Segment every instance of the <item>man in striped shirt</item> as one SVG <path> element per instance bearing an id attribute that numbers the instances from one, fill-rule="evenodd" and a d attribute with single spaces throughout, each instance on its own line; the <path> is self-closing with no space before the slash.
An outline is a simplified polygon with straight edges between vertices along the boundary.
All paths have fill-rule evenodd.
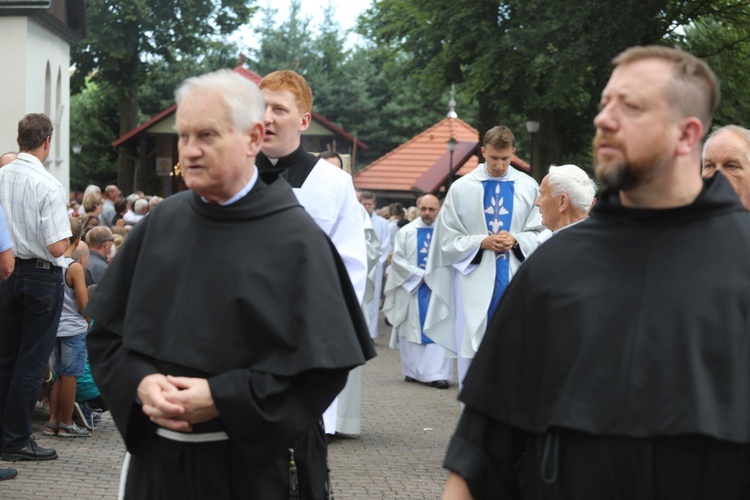
<path id="1" fill-rule="evenodd" d="M 19 153 L 16 159 L 0 170 L 0 204 L 4 211 L 15 254 L 15 269 L 0 291 L 0 425 L 2 444 L 2 460 L 49 460 L 57 458 L 56 450 L 39 447 L 32 437 L 31 419 L 41 380 L 53 347 L 63 300 L 62 256 L 69 244 L 71 233 L 66 207 L 63 187 L 42 165 L 49 153 L 53 127 L 48 117 L 42 114 L 28 114 L 18 124 Z"/>

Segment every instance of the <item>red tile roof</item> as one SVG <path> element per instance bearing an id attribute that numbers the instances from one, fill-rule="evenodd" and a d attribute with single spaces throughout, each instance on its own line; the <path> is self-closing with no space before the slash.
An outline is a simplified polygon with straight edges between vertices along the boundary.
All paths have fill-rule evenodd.
<path id="1" fill-rule="evenodd" d="M 404 194 L 410 194 L 414 192 L 435 192 L 446 181 L 450 164 L 450 154 L 447 148 L 447 142 L 452 137 L 459 141 L 453 155 L 453 171 L 462 176 L 474 169 L 478 164 L 479 132 L 467 123 L 458 118 L 445 118 L 439 122 L 375 161 L 360 171 L 354 174 L 353 179 L 356 188 L 365 190 L 397 192 Z M 528 164 L 514 155 L 512 163 L 523 170 L 528 171 Z"/>

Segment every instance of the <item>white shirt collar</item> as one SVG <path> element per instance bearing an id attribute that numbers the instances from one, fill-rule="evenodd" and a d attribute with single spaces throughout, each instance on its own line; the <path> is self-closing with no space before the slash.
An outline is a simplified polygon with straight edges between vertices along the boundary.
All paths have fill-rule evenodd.
<path id="1" fill-rule="evenodd" d="M 252 176 L 249 182 L 236 194 L 228 200 L 220 204 L 222 206 L 227 206 L 232 204 L 238 201 L 248 194 L 253 187 L 256 183 L 258 178 L 258 172 L 257 167 L 253 166 L 254 171 Z M 201 200 L 206 203 L 211 203 L 203 197 L 201 197 Z"/>

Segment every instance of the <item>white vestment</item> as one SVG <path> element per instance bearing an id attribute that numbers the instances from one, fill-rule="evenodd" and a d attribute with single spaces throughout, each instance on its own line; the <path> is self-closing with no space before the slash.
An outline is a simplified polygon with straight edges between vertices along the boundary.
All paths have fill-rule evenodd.
<path id="1" fill-rule="evenodd" d="M 374 281 L 375 285 L 373 298 L 367 302 L 367 311 L 365 315 L 368 316 L 370 335 L 373 340 L 378 337 L 378 317 L 382 292 L 384 265 L 388 258 L 391 252 L 390 235 L 390 230 L 388 221 L 374 213 L 371 216 L 371 221 L 381 247 L 382 254 L 375 268 L 375 272 Z"/>
<path id="2" fill-rule="evenodd" d="M 348 436 L 359 436 L 361 431 L 361 373 L 362 367 L 358 366 L 349 372 L 346 386 L 339 394 L 330 407 L 324 414 L 324 426 L 328 434 L 338 433 Z M 381 256 L 381 248 L 369 216 L 363 206 L 359 205 L 364 227 L 367 252 L 368 276 L 362 309 L 367 321 L 365 305 L 373 296 L 375 284 L 374 279 L 375 267 Z"/>
<path id="3" fill-rule="evenodd" d="M 342 258 L 360 304 L 364 299 L 367 277 L 367 253 L 365 243 L 365 229 L 361 212 L 361 206 L 358 202 L 351 177 L 348 173 L 324 160 L 319 160 L 300 188 L 293 188 L 296 197 L 306 211 L 331 240 Z M 324 426 L 327 433 L 332 434 L 336 433 L 336 423 L 338 411 L 338 398 L 336 398 L 323 415 Z"/>
<path id="4" fill-rule="evenodd" d="M 496 255 L 490 250 L 480 250 L 481 242 L 489 235 L 485 214 L 483 180 L 505 180 L 514 182 L 513 207 L 510 232 L 516 240 L 523 255 L 528 255 L 535 249 L 537 236 L 544 228 L 541 223 L 541 216 L 535 204 L 540 189 L 534 179 L 510 166 L 504 179 L 488 177 L 484 164 L 480 164 L 476 169 L 458 180 L 451 186 L 436 221 L 424 279 L 432 291 L 432 295 L 425 323 L 425 332 L 427 336 L 460 358 L 473 358 L 483 338 L 487 324 L 487 316 L 495 285 Z M 499 258 L 508 258 L 510 279 L 521 264 L 513 251 L 509 251 Z M 479 265 L 470 263 L 479 251 L 484 252 Z"/>
<path id="5" fill-rule="evenodd" d="M 452 379 L 452 360 L 446 357 L 445 349 L 437 343 L 423 344 L 419 313 L 418 292 L 425 271 L 418 266 L 418 252 L 425 250 L 418 248 L 417 229 L 429 227 L 418 217 L 412 222 L 401 228 L 396 234 L 389 275 L 386 281 L 383 312 L 393 326 L 390 344 L 391 348 L 400 350 L 403 371 L 405 375 L 421 382 L 429 382 Z"/>
<path id="6" fill-rule="evenodd" d="M 332 241 L 344 263 L 358 299 L 361 303 L 364 297 L 367 275 L 367 267 L 364 228 L 358 203 L 351 176 L 339 168 L 323 160 L 319 160 L 300 188 L 293 188 L 296 197 L 307 212 Z"/>

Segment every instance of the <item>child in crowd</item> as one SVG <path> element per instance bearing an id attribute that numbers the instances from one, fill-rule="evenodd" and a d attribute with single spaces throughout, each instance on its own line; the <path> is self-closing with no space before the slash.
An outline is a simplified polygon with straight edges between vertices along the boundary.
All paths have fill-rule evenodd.
<path id="1" fill-rule="evenodd" d="M 106 405 L 102 399 L 100 392 L 93 379 L 90 368 L 89 362 L 87 357 L 83 376 L 77 377 L 76 400 L 76 404 L 74 407 L 74 422 L 92 431 L 101 418 L 101 412 L 108 411 Z M 93 284 L 87 287 L 87 293 L 90 300 L 97 286 Z"/>
<path id="2" fill-rule="evenodd" d="M 83 375 L 87 356 L 86 345 L 86 334 L 88 327 L 88 320 L 83 316 L 83 311 L 88 301 L 84 272 L 88 257 L 88 247 L 80 240 L 83 228 L 81 222 L 72 216 L 70 220 L 72 234 L 70 246 L 64 255 L 66 268 L 64 272 L 64 300 L 52 360 L 53 369 L 59 376 L 50 395 L 50 420 L 45 424 L 44 435 L 65 438 L 89 437 L 90 433 L 87 429 L 77 427 L 72 421 L 76 391 L 76 377 Z"/>

